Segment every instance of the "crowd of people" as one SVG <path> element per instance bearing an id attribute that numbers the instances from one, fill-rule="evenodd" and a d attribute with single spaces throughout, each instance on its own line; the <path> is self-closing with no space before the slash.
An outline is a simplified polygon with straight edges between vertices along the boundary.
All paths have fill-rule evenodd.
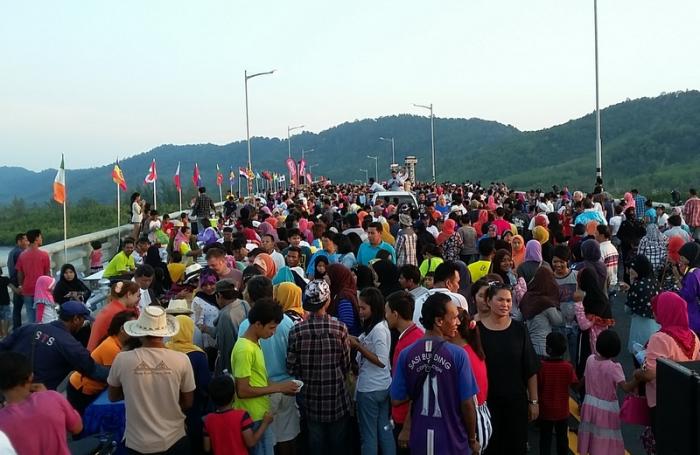
<path id="1" fill-rule="evenodd" d="M 651 418 L 643 434 L 646 450 L 654 454 L 657 359 L 700 360 L 700 200 L 693 188 L 684 207 L 667 211 L 633 190 L 616 201 L 598 183 L 591 193 L 556 188 L 515 193 L 502 183 L 414 184 L 416 204 L 391 197 L 373 199 L 371 192 L 384 188 L 376 181 L 370 185 L 317 185 L 245 199 L 232 196 L 218 209 L 202 187 L 189 212 L 174 220 L 149 208 L 137 193 L 131 198 L 133 231 L 113 257 L 104 259 L 99 242 L 94 242 L 88 267 L 110 281 L 107 302 L 96 310 L 86 305 L 91 293 L 72 264 L 64 264 L 54 279 L 39 229 L 17 234 L 17 245 L 8 256 L 8 278 L 0 283 L 0 336 L 0 391 L 4 397 L 0 420 L 0 447 L 13 447 L 17 454 L 68 454 L 66 432 L 80 438 L 90 405 L 102 394 L 126 407 L 124 445 L 131 454 L 408 454 L 525 454 L 530 430 L 536 421 L 540 454 L 568 454 L 569 404 L 571 397 L 581 406 L 577 448 L 580 454 L 623 454 L 624 449 L 617 389 L 644 396 Z M 619 294 L 632 318 L 626 347 L 615 330 L 611 299 Z M 627 378 L 616 359 L 625 348 L 638 368 Z M 42 430 L 27 438 L 31 425 Z M 392 189 L 404 183 L 393 176 Z"/>

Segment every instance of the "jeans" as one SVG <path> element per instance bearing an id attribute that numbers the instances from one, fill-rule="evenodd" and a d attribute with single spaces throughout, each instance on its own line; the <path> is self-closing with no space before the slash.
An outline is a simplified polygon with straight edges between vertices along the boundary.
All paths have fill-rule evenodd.
<path id="1" fill-rule="evenodd" d="M 578 353 L 579 347 L 579 328 L 576 326 L 565 326 L 564 331 L 567 341 L 567 345 L 570 362 L 574 365 L 578 365 L 579 351 Z"/>
<path id="2" fill-rule="evenodd" d="M 27 317 L 27 322 L 32 323 L 36 322 L 36 310 L 34 307 L 34 296 L 22 296 L 22 300 L 25 310 Z M 21 306 L 19 310 L 21 318 Z"/>
<path id="3" fill-rule="evenodd" d="M 389 418 L 391 405 L 390 402 L 389 389 L 381 391 L 363 392 L 357 392 L 357 405 L 358 421 L 361 440 L 361 451 L 362 455 L 374 455 L 378 453 L 378 447 L 381 447 L 382 454 L 391 454 L 395 453 L 396 448 Z"/>
<path id="4" fill-rule="evenodd" d="M 540 448 L 540 455 L 549 455 L 551 451 L 552 430 L 554 429 L 556 436 L 556 441 L 557 455 L 567 455 L 569 446 L 568 441 L 568 419 L 558 421 L 540 420 L 540 440 L 539 444 Z"/>
<path id="5" fill-rule="evenodd" d="M 22 324 L 22 319 L 21 315 L 23 304 L 23 297 L 18 294 L 13 294 L 13 300 L 12 298 L 13 308 L 13 329 L 15 330 L 19 328 Z"/>
<path id="6" fill-rule="evenodd" d="M 309 455 L 350 455 L 351 451 L 350 430 L 350 418 L 346 415 L 338 420 L 331 422 L 323 422 L 307 420 Z"/>
<path id="7" fill-rule="evenodd" d="M 268 426 L 260 439 L 254 447 L 250 448 L 249 453 L 251 455 L 274 455 L 275 438 L 273 433 L 271 427 Z M 257 421 L 253 423 L 252 429 L 254 433 L 261 425 L 263 421 Z"/>

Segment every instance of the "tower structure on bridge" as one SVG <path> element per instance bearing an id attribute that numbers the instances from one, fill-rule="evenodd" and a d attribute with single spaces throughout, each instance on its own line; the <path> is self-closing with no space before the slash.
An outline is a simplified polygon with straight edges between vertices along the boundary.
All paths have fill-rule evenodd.
<path id="1" fill-rule="evenodd" d="M 408 178 L 414 185 L 416 181 L 416 166 L 418 162 L 417 158 L 411 155 L 405 157 L 404 162 L 405 167 Z"/>

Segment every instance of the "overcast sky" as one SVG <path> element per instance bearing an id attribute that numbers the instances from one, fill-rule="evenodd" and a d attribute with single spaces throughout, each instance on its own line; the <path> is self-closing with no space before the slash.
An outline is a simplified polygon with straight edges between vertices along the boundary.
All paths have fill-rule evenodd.
<path id="1" fill-rule="evenodd" d="M 477 117 L 508 123 L 525 130 L 546 128 L 586 114 L 594 109 L 594 51 L 593 0 L 506 0 L 294 1 L 83 1 L 64 0 L 55 2 L 7 1 L 0 6 L 0 165 L 20 165 L 34 170 L 58 166 L 63 151 L 68 168 L 93 166 L 140 153 L 164 143 L 227 143 L 245 138 L 244 73 L 277 69 L 276 74 L 249 80 L 251 135 L 286 137 L 287 125 L 303 125 L 315 133 L 346 121 L 404 113 L 425 114 L 411 103 L 434 104 L 437 117 Z M 599 7 L 601 106 L 672 90 L 700 89 L 700 0 L 600 0 Z"/>

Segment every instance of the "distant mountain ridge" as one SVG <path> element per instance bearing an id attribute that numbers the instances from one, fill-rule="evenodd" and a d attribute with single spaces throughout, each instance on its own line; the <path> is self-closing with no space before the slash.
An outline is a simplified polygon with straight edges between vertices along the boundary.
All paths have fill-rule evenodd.
<path id="1" fill-rule="evenodd" d="M 555 183 L 588 189 L 592 187 L 595 165 L 595 124 L 593 113 L 557 126 L 533 132 L 523 132 L 509 125 L 479 119 L 435 118 L 436 167 L 439 180 L 503 180 L 516 187 L 548 187 Z M 606 187 L 620 191 L 635 186 L 646 192 L 668 191 L 696 185 L 700 163 L 700 91 L 684 91 L 625 101 L 602 110 L 603 169 Z M 396 157 L 401 164 L 405 155 L 415 155 L 419 161 L 417 172 L 419 181 L 430 178 L 430 127 L 428 118 L 408 114 L 347 122 L 318 133 L 304 132 L 292 137 L 293 157 L 299 160 L 301 147 L 315 150 L 305 156 L 315 175 L 323 175 L 337 181 L 364 180 L 363 168 L 374 176 L 374 162 L 366 155 L 379 156 L 379 177 L 386 180 L 391 159 L 391 146 L 378 137 L 395 137 Z M 191 178 L 195 161 L 199 166 L 205 185 L 215 190 L 215 171 L 217 162 L 225 176 L 227 188 L 229 167 L 233 168 L 237 178 L 237 168 L 247 162 L 246 141 L 237 141 L 229 144 L 164 145 L 120 161 L 130 191 L 142 186 L 151 159 L 158 161 L 159 191 L 171 193 L 175 190 L 172 177 L 180 161 L 183 186 L 183 199 L 194 194 Z M 33 172 L 20 167 L 0 167 L 0 203 L 5 205 L 17 197 L 29 202 L 43 202 L 50 198 L 55 169 Z M 111 178 L 113 163 L 100 167 L 66 171 L 69 201 L 90 198 L 106 204 L 115 201 L 116 190 Z M 251 141 L 255 171 L 269 170 L 283 173 L 288 153 L 286 139 L 254 137 Z"/>

